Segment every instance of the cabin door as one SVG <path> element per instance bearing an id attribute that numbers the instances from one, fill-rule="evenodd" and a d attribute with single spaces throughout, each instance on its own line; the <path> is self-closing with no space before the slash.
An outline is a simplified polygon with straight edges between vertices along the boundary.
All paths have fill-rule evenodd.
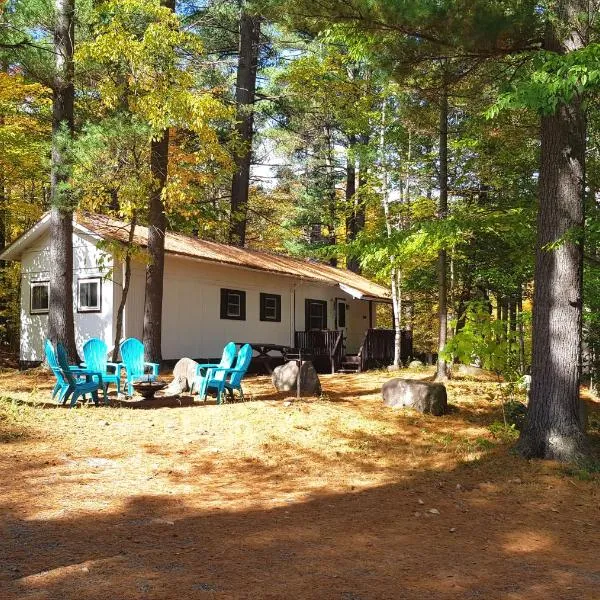
<path id="1" fill-rule="evenodd" d="M 336 329 L 343 332 L 343 337 L 342 341 L 343 353 L 346 354 L 346 346 L 348 330 L 347 328 L 348 318 L 348 304 L 344 299 L 336 298 L 335 303 L 335 321 Z"/>

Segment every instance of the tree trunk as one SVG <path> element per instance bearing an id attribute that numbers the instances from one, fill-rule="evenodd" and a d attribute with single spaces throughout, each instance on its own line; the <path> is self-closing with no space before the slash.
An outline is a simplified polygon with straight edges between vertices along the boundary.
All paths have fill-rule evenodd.
<path id="1" fill-rule="evenodd" d="M 440 124 L 439 151 L 439 185 L 438 218 L 445 219 L 448 211 L 448 180 L 447 176 L 448 156 L 448 94 L 447 77 L 444 70 L 442 85 L 442 91 L 440 101 Z M 440 356 L 447 342 L 447 318 L 448 304 L 447 297 L 448 293 L 447 276 L 447 254 L 446 249 L 440 249 L 438 256 L 438 279 L 439 333 L 437 370 L 435 380 L 444 380 L 448 378 L 447 362 Z"/>
<path id="2" fill-rule="evenodd" d="M 69 182 L 71 169 L 68 156 L 68 146 L 73 134 L 74 124 L 74 87 L 73 83 L 74 69 L 73 57 L 74 47 L 74 18 L 75 0 L 55 0 L 55 29 L 54 36 L 55 66 L 56 70 L 53 85 L 52 142 L 51 165 L 51 210 L 50 225 L 51 229 L 48 337 L 53 343 L 60 342 L 64 344 L 71 361 L 78 361 L 75 341 L 73 305 L 73 268 L 72 225 L 74 205 L 73 198 L 69 188 Z"/>
<path id="3" fill-rule="evenodd" d="M 537 225 L 533 327 L 532 383 L 527 418 L 518 443 L 522 456 L 571 461 L 583 458 L 588 451 L 584 420 L 581 416 L 580 395 L 582 303 L 582 245 L 586 122 L 580 99 L 576 97 L 567 104 L 560 104 L 554 114 L 541 117 L 541 163 L 539 183 L 539 205 Z M 574 23 L 580 14 L 587 13 L 580 1 L 567 0 L 559 3 L 558 21 L 547 29 L 544 49 L 564 53 L 583 47 L 585 43 Z M 571 31 L 566 38 L 559 38 L 557 29 L 563 30 L 565 23 L 571 23 Z"/>
<path id="4" fill-rule="evenodd" d="M 229 243 L 244 247 L 245 242 L 249 194 L 250 172 L 252 157 L 253 125 L 255 93 L 260 41 L 260 24 L 261 20 L 259 16 L 248 14 L 243 7 L 241 11 L 239 30 L 239 54 L 236 87 L 237 124 L 236 129 L 243 147 L 240 153 L 235 156 L 235 163 L 236 167 L 232 180 Z"/>
<path id="5" fill-rule="evenodd" d="M 346 191 L 345 195 L 346 209 L 346 241 L 349 243 L 355 240 L 357 231 L 356 226 L 356 213 L 355 209 L 356 199 L 356 161 L 353 152 L 356 142 L 356 136 L 350 136 L 347 151 L 346 176 Z M 349 270 L 355 272 L 359 273 L 359 262 L 357 257 L 352 254 L 347 254 L 346 265 Z"/>
<path id="6" fill-rule="evenodd" d="M 150 197 L 148 236 L 148 262 L 146 270 L 143 340 L 146 360 L 152 362 L 160 362 L 162 358 L 161 343 L 162 335 L 162 312 L 164 273 L 164 253 L 166 222 L 162 193 L 166 182 L 168 165 L 169 130 L 165 130 L 160 140 L 151 141 L 151 171 L 156 183 Z"/>
<path id="7" fill-rule="evenodd" d="M 154 187 L 150 195 L 148 221 L 148 263 L 146 270 L 143 339 L 145 360 L 152 362 L 160 362 L 162 358 L 161 342 L 162 338 L 162 311 L 164 276 L 164 254 L 166 223 L 166 217 L 164 208 L 163 193 L 167 178 L 168 168 L 169 130 L 165 129 L 159 139 L 152 140 L 150 152 L 151 173 L 154 180 Z M 161 0 L 161 5 L 175 11 L 175 0 Z"/>
<path id="8" fill-rule="evenodd" d="M 519 370 L 521 375 L 525 375 L 527 371 L 525 363 L 525 342 L 523 316 L 523 287 L 521 283 L 518 289 L 517 298 L 517 322 L 518 334 L 519 356 Z"/>
<path id="9" fill-rule="evenodd" d="M 119 358 L 119 345 L 121 340 L 123 327 L 123 317 L 129 290 L 131 277 L 131 248 L 132 250 L 138 214 L 134 213 L 132 219 L 129 232 L 125 258 L 124 260 L 125 268 L 121 300 L 116 314 L 115 339 L 112 357 L 113 362 L 117 362 Z"/>

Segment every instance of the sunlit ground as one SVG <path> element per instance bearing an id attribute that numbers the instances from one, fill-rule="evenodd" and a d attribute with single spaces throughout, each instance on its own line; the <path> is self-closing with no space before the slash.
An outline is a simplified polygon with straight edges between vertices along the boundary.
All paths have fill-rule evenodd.
<path id="1" fill-rule="evenodd" d="M 190 398 L 147 405 L 96 407 L 86 406 L 71 410 L 50 404 L 51 377 L 39 369 L 26 374 L 10 371 L 0 374 L 0 453 L 1 481 L 0 598 L 336 598 L 341 600 L 383 598 L 600 598 L 599 540 L 600 488 L 596 474 L 518 458 L 509 451 L 515 437 L 503 428 L 498 386 L 495 382 L 453 381 L 447 384 L 452 413 L 440 418 L 382 407 L 380 388 L 390 376 L 387 372 L 321 376 L 324 397 L 299 400 L 275 393 L 268 377 L 250 377 L 245 385 L 247 402 L 219 406 Z M 598 436 L 598 405 L 590 402 L 592 434 Z"/>

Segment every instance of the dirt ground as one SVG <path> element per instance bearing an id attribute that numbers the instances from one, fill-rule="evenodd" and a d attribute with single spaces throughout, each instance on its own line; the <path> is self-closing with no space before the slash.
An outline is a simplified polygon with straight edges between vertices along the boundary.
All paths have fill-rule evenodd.
<path id="1" fill-rule="evenodd" d="M 184 599 L 440 599 L 600 599 L 600 482 L 596 474 L 540 461 L 525 462 L 509 451 L 514 438 L 495 422 L 502 421 L 497 385 L 492 382 L 452 381 L 448 385 L 452 414 L 438 418 L 383 408 L 379 391 L 389 373 L 322 376 L 324 397 L 298 400 L 274 393 L 268 377 L 250 377 L 245 386 L 249 401 L 219 406 L 186 398 L 181 402 L 134 403 L 71 410 L 49 404 L 50 377 L 38 369 L 23 375 L 7 368 L 0 376 L 0 599 Z M 591 431 L 595 444 L 600 437 L 600 405 L 589 399 Z"/>

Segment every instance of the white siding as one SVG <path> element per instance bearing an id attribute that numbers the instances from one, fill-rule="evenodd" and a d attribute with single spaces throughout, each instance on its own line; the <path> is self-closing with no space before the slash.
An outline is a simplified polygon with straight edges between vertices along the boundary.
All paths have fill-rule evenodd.
<path id="1" fill-rule="evenodd" d="M 96 248 L 94 240 L 74 233 L 73 272 L 73 297 L 75 316 L 75 334 L 77 347 L 80 352 L 84 342 L 91 337 L 98 337 L 105 340 L 110 347 L 112 343 L 113 325 L 112 321 L 113 307 L 112 259 L 111 255 Z M 47 332 L 47 314 L 30 315 L 30 282 L 49 280 L 50 252 L 50 235 L 44 235 L 24 252 L 22 258 L 21 293 L 21 338 L 20 359 L 26 361 L 43 361 L 43 342 Z M 102 277 L 101 312 L 91 313 L 77 313 L 77 284 L 78 278 Z"/>

